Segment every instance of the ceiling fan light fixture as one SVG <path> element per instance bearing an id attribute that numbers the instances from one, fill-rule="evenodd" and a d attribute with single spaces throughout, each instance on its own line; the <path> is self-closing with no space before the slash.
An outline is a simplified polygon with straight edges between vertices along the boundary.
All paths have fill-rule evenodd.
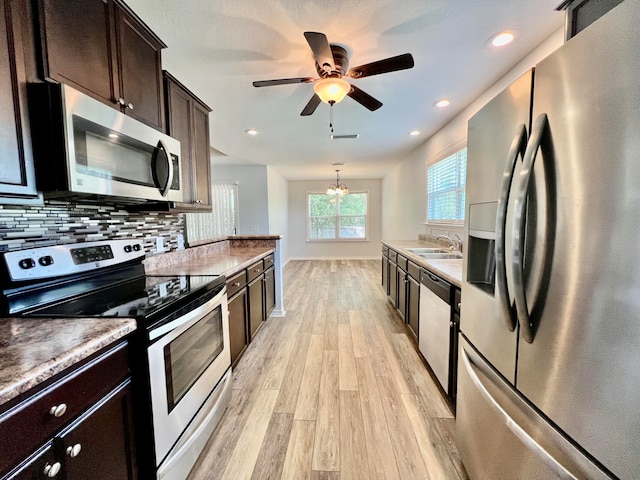
<path id="1" fill-rule="evenodd" d="M 351 85 L 346 81 L 340 78 L 335 78 L 328 78 L 319 80 L 314 83 L 314 91 L 322 101 L 329 104 L 334 103 L 338 103 L 343 100 L 346 95 L 351 91 Z"/>

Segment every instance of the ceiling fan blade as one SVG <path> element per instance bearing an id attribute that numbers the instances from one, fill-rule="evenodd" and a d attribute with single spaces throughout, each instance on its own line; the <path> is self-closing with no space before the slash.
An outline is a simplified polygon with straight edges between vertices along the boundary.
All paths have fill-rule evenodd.
<path id="1" fill-rule="evenodd" d="M 378 109 L 383 105 L 381 102 L 365 92 L 354 85 L 351 85 L 352 89 L 347 95 L 371 111 L 374 111 Z"/>
<path id="2" fill-rule="evenodd" d="M 329 43 L 325 34 L 317 32 L 304 32 L 304 35 L 314 55 L 315 61 L 321 68 L 329 73 L 335 69 L 333 55 Z"/>
<path id="3" fill-rule="evenodd" d="M 293 78 L 279 79 L 260 81 L 254 81 L 253 84 L 254 87 L 263 87 L 268 86 L 289 84 L 304 83 L 312 83 L 315 79 L 311 77 L 300 77 L 298 78 Z"/>
<path id="4" fill-rule="evenodd" d="M 386 73 L 406 69 L 411 69 L 414 65 L 414 61 L 412 56 L 409 52 L 405 54 L 399 55 L 349 69 L 347 75 L 353 78 L 359 78 Z"/>
<path id="5" fill-rule="evenodd" d="M 316 94 L 314 94 L 314 95 L 307 104 L 302 111 L 300 115 L 303 116 L 307 116 L 312 115 L 318 106 L 321 102 L 321 101 L 320 97 Z"/>

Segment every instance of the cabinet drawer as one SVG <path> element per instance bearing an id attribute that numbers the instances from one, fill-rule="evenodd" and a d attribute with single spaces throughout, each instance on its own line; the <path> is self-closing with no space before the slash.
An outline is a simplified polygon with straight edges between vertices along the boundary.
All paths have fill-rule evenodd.
<path id="1" fill-rule="evenodd" d="M 0 416 L 0 443 L 3 447 L 0 456 L 0 475 L 29 455 L 81 413 L 86 410 L 129 376 L 127 350 L 127 343 L 125 342 L 115 348 L 101 355 L 85 365 L 71 372 L 57 382 L 17 405 Z M 57 417 L 51 411 L 59 406 L 59 411 L 66 410 Z"/>
<path id="2" fill-rule="evenodd" d="M 395 263 L 397 262 L 397 257 L 398 253 L 393 250 L 389 249 L 388 254 L 390 260 Z"/>
<path id="3" fill-rule="evenodd" d="M 259 276 L 263 273 L 264 269 L 262 260 L 260 260 L 247 268 L 247 282 L 251 282 L 251 281 Z"/>
<path id="4" fill-rule="evenodd" d="M 274 266 L 274 254 L 269 254 L 271 255 L 267 255 L 264 259 L 264 269 L 265 271 L 271 267 Z"/>
<path id="5" fill-rule="evenodd" d="M 230 298 L 237 292 L 246 286 L 247 281 L 246 270 L 242 270 L 242 271 L 227 279 L 227 284 L 226 282 L 227 290 L 227 296 Z"/>
<path id="6" fill-rule="evenodd" d="M 385 246 L 382 246 L 382 255 L 386 257 L 390 256 L 389 255 L 389 248 Z"/>
<path id="7" fill-rule="evenodd" d="M 409 274 L 412 278 L 418 282 L 420 281 L 420 267 L 412 262 L 408 261 L 408 265 L 407 270 Z"/>
<path id="8" fill-rule="evenodd" d="M 397 264 L 402 270 L 406 272 L 407 270 L 407 266 L 408 260 L 404 257 L 402 255 L 398 254 L 397 257 Z"/>

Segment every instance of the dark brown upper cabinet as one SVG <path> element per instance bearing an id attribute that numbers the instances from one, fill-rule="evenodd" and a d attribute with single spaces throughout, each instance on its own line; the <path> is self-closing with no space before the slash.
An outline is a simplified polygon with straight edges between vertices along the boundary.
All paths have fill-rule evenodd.
<path id="1" fill-rule="evenodd" d="M 13 0 L 0 0 L 0 204 L 20 204 L 43 203 L 36 189 L 35 174 L 29 127 L 26 88 L 26 75 L 22 33 L 23 27 L 21 23 L 26 15 L 21 9 L 22 4 Z"/>
<path id="2" fill-rule="evenodd" d="M 180 141 L 181 149 L 182 185 L 184 196 L 184 202 L 177 205 L 177 211 L 195 212 L 212 212 L 211 192 L 210 142 L 209 137 L 209 114 L 211 109 L 194 95 L 169 73 L 164 71 L 167 120 L 167 134 Z"/>
<path id="3" fill-rule="evenodd" d="M 164 131 L 164 108 L 161 57 L 161 49 L 167 47 L 125 4 L 114 0 L 38 0 L 37 14 L 42 75 L 44 79 L 67 84 L 155 128 Z"/>

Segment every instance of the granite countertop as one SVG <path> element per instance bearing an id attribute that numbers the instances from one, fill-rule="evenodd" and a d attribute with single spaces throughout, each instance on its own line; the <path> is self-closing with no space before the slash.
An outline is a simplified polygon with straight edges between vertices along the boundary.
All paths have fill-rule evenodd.
<path id="1" fill-rule="evenodd" d="M 382 243 L 400 253 L 414 263 L 429 270 L 458 287 L 461 288 L 462 272 L 462 259 L 426 259 L 407 250 L 409 248 L 415 248 L 432 247 L 434 246 L 418 240 L 392 240 L 390 241 L 382 241 Z"/>
<path id="2" fill-rule="evenodd" d="M 275 248 L 267 247 L 234 247 L 223 251 L 197 255 L 198 256 L 185 256 L 181 259 L 176 259 L 174 263 L 164 265 L 160 264 L 154 265 L 147 269 L 147 272 L 156 275 L 224 275 L 228 277 L 253 264 L 259 257 L 263 257 L 275 251 Z"/>
<path id="3" fill-rule="evenodd" d="M 6 318 L 0 320 L 0 406 L 42 382 L 134 331 L 136 327 L 135 319 L 117 318 L 106 320 L 102 318 L 60 319 L 40 318 Z"/>

